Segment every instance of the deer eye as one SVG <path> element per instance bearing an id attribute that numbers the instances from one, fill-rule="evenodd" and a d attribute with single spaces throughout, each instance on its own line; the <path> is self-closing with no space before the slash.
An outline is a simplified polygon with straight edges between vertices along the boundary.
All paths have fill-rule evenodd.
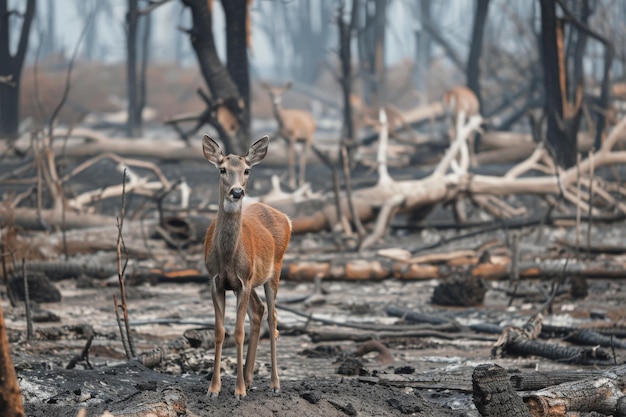
<path id="1" fill-rule="evenodd" d="M 224 167 L 220 168 L 219 169 L 220 174 L 224 175 L 225 173 L 226 175 L 226 168 L 222 168 Z"/>
<path id="2" fill-rule="evenodd" d="M 246 168 L 244 171 L 244 175 L 249 175 L 250 171 L 250 169 Z"/>

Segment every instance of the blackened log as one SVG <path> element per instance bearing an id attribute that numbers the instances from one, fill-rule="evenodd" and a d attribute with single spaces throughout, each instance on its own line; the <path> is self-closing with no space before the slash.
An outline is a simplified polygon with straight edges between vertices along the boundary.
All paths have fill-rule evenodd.
<path id="1" fill-rule="evenodd" d="M 528 340 L 518 339 L 509 341 L 502 347 L 502 351 L 510 355 L 521 356 L 527 356 L 531 355 L 538 356 L 558 361 L 562 363 L 609 366 L 614 364 L 611 354 L 607 350 L 600 348 L 585 349 L 577 347 L 564 346 L 540 342 L 536 340 Z"/>
<path id="2" fill-rule="evenodd" d="M 473 400 L 476 407 L 483 417 L 499 417 L 503 416 L 514 417 L 531 417 L 529 410 L 524 404 L 521 397 L 517 394 L 509 382 L 509 378 L 505 370 L 500 366 L 493 364 L 483 364 L 476 367 L 472 375 L 473 391 Z"/>
<path id="3" fill-rule="evenodd" d="M 431 314 L 421 313 L 392 306 L 388 306 L 385 311 L 389 316 L 395 317 L 399 317 L 407 321 L 412 322 L 418 323 L 441 324 L 445 324 L 454 321 L 452 318 L 447 317 L 443 314 Z"/>
<path id="4" fill-rule="evenodd" d="M 432 297 L 432 302 L 437 305 L 454 306 L 461 306 L 463 307 L 479 305 L 483 303 L 487 288 L 483 280 L 479 278 L 469 277 L 455 277 L 441 282 L 434 289 Z"/>
<path id="5" fill-rule="evenodd" d="M 604 335 L 589 329 L 580 329 L 567 336 L 564 340 L 574 344 L 586 346 L 594 346 L 598 345 L 604 347 L 610 347 L 622 349 L 626 349 L 626 342 L 613 337 Z"/>
<path id="6" fill-rule="evenodd" d="M 61 293 L 57 287 L 52 284 L 46 275 L 41 272 L 28 273 L 28 292 L 30 301 L 38 303 L 53 302 L 61 302 Z M 23 274 L 15 274 L 9 277 L 9 289 L 18 301 L 25 301 L 25 288 Z"/>
<path id="7" fill-rule="evenodd" d="M 602 376 L 606 372 L 604 371 L 589 369 L 580 369 L 571 371 L 561 371 L 557 370 L 540 372 L 529 372 L 511 375 L 510 380 L 511 384 L 516 390 L 523 391 L 529 391 L 542 389 L 551 386 L 574 381 Z"/>
<path id="8" fill-rule="evenodd" d="M 548 416 L 553 417 L 568 416 L 570 412 L 589 412 L 593 411 L 602 413 L 606 415 L 613 415 L 617 407 L 617 402 L 622 395 L 616 377 L 605 376 L 565 383 L 524 395 L 523 398 L 533 417 Z"/>

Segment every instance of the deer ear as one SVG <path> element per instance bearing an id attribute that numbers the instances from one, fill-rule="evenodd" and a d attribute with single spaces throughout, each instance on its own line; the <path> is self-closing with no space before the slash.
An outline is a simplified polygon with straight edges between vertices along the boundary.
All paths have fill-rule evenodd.
<path id="1" fill-rule="evenodd" d="M 223 153 L 221 149 L 220 145 L 207 135 L 205 134 L 202 141 L 203 152 L 206 159 L 217 167 L 220 165 L 224 157 Z"/>
<path id="2" fill-rule="evenodd" d="M 255 165 L 262 161 L 265 157 L 267 153 L 269 141 L 269 137 L 266 135 L 251 145 L 245 157 L 246 162 L 251 166 Z"/>

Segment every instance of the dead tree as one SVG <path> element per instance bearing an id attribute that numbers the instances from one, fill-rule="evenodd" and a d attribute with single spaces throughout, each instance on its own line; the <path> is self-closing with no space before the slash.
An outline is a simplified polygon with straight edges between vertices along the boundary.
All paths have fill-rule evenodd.
<path id="1" fill-rule="evenodd" d="M 18 134 L 19 124 L 19 94 L 22 69 L 28 45 L 30 30 L 35 13 L 35 0 L 27 0 L 25 12 L 8 9 L 8 0 L 0 0 L 0 137 L 14 137 Z M 15 54 L 11 55 L 11 45 L 10 26 L 10 20 L 21 19 L 22 24 Z"/>
<path id="2" fill-rule="evenodd" d="M 228 153 L 241 154 L 245 152 L 249 138 L 249 110 L 238 86 L 229 70 L 221 61 L 218 55 L 213 35 L 212 14 L 212 3 L 205 0 L 181 0 L 183 4 L 191 9 L 193 27 L 187 30 L 200 67 L 201 72 L 208 89 L 208 94 L 198 91 L 205 102 L 206 108 L 198 118 L 196 124 L 191 133 L 195 132 L 203 125 L 208 123 L 216 129 Z M 236 0 L 227 5 L 224 10 L 228 14 L 235 14 L 233 18 L 236 22 L 232 23 L 229 44 L 235 45 L 234 57 L 241 66 L 244 59 L 247 67 L 247 59 L 246 54 L 241 52 L 241 41 L 235 41 L 232 37 L 241 36 L 248 36 L 241 29 L 241 10 L 246 10 L 246 0 Z M 248 75 L 237 73 L 236 79 L 241 80 Z M 250 17 L 246 14 L 246 20 Z"/>
<path id="3" fill-rule="evenodd" d="M 365 6 L 364 12 L 365 16 L 364 27 L 359 33 L 358 40 L 358 47 L 360 70 L 361 76 L 364 81 L 364 89 L 366 101 L 371 105 L 376 106 L 384 101 L 385 67 L 384 62 L 386 14 L 387 0 L 367 0 Z"/>
<path id="4" fill-rule="evenodd" d="M 482 104 L 482 101 L 480 85 L 480 60 L 483 42 L 483 38 L 489 7 L 490 0 L 478 0 L 476 3 L 476 10 L 475 12 L 470 50 L 467 62 L 466 76 L 467 80 L 467 85 L 475 94 L 480 104 Z"/>

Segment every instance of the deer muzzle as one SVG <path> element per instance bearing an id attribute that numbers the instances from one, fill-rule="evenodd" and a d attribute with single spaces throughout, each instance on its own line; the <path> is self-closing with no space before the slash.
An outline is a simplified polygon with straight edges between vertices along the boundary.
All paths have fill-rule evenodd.
<path id="1" fill-rule="evenodd" d="M 244 196 L 245 192 L 243 188 L 239 187 L 235 187 L 230 190 L 230 194 L 233 200 L 238 200 L 242 198 Z"/>

